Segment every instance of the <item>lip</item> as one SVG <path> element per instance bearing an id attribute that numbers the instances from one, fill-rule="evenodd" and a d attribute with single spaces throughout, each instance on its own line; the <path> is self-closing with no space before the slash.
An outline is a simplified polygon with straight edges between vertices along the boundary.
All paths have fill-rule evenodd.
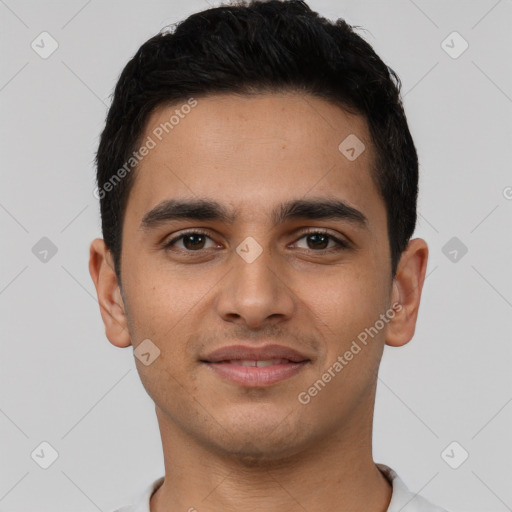
<path id="1" fill-rule="evenodd" d="M 243 345 L 235 345 L 223 347 L 212 352 L 200 360 L 203 362 L 212 363 L 219 363 L 224 361 L 243 360 L 263 360 L 286 359 L 294 363 L 305 362 L 310 360 L 307 356 L 292 348 L 281 345 L 270 344 L 258 347 Z"/>
<path id="2" fill-rule="evenodd" d="M 222 347 L 210 353 L 201 361 L 218 375 L 236 384 L 248 387 L 266 387 L 296 375 L 311 361 L 308 357 L 295 349 L 281 345 L 270 344 L 259 347 L 238 345 Z M 252 366 L 242 366 L 242 363 L 236 365 L 236 361 L 284 360 L 289 361 L 262 367 Z"/>
<path id="3" fill-rule="evenodd" d="M 309 361 L 295 362 L 290 362 L 283 364 L 277 364 L 269 366 L 260 367 L 254 366 L 243 366 L 230 362 L 211 362 L 203 361 L 202 363 L 213 371 L 222 378 L 239 385 L 246 387 L 267 387 L 277 383 L 293 376 L 299 372 L 307 365 Z"/>

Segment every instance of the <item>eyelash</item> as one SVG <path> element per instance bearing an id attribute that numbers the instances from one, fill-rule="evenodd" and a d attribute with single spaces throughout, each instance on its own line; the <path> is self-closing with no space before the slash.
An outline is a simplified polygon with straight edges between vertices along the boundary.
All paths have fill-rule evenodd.
<path id="1" fill-rule="evenodd" d="M 297 240 L 303 238 L 308 235 L 313 235 L 317 234 L 324 235 L 335 242 L 339 246 L 328 249 L 311 250 L 318 253 L 351 249 L 348 243 L 334 236 L 327 231 L 319 229 L 309 231 L 303 232 Z M 163 244 L 163 248 L 166 250 L 172 250 L 171 248 L 173 244 L 187 236 L 196 234 L 205 236 L 211 238 L 208 233 L 199 229 L 192 230 L 183 232 L 178 236 Z M 186 249 L 179 249 L 182 251 L 189 253 L 199 253 L 204 249 L 199 249 L 195 251 Z"/>

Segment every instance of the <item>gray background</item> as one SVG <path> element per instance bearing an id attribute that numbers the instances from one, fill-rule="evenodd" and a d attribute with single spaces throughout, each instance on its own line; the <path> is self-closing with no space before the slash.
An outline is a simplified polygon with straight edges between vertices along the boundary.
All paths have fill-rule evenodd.
<path id="1" fill-rule="evenodd" d="M 2 234 L 0 304 L 2 326 L 0 422 L 0 511 L 109 511 L 126 502 L 163 472 L 163 460 L 154 407 L 138 379 L 132 349 L 116 349 L 106 339 L 92 280 L 88 272 L 88 248 L 92 239 L 101 235 L 98 202 L 94 197 L 94 155 L 113 88 L 122 68 L 142 43 L 165 26 L 209 5 L 204 1 L 69 1 L 65 2 L 0 0 L 1 32 L 0 100 L 2 105 L 0 219 Z M 386 347 L 381 367 L 375 415 L 374 459 L 392 466 L 411 489 L 454 512 L 500 512 L 512 509 L 512 374 L 511 369 L 512 247 L 512 143 L 511 1 L 310 1 L 308 5 L 330 19 L 340 17 L 367 30 L 360 32 L 402 79 L 404 103 L 421 162 L 419 221 L 415 236 L 426 238 L 431 251 L 415 338 L 403 348 Z M 59 457 L 48 469 L 42 469 L 30 456 L 44 440 L 54 447 Z M 456 30 L 470 46 L 457 59 L 447 54 L 441 43 Z M 30 46 L 46 30 L 60 46 L 45 60 Z M 42 237 L 48 237 L 59 251 L 43 263 L 32 250 Z M 448 452 L 452 463 L 459 461 L 463 448 L 470 456 L 457 470 L 447 464 L 441 453 L 455 440 L 462 447 Z M 452 54 L 462 48 L 460 39 L 447 38 Z M 461 258 L 462 243 L 469 251 Z"/>

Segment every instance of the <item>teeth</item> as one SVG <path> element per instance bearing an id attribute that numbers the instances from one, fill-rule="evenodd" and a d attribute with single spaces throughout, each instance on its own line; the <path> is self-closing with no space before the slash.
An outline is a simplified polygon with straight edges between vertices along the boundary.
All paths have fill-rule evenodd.
<path id="1" fill-rule="evenodd" d="M 259 361 L 251 360 L 230 360 L 229 363 L 237 365 L 246 366 L 260 367 L 276 365 L 289 363 L 288 359 L 276 359 L 272 360 L 257 360 Z"/>

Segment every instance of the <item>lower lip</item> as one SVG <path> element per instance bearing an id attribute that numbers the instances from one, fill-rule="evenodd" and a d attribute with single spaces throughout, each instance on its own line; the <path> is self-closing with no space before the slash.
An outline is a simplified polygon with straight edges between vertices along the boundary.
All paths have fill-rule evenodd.
<path id="1" fill-rule="evenodd" d="M 219 375 L 237 384 L 249 387 L 263 387 L 271 385 L 291 377 L 301 371 L 308 361 L 297 363 L 289 363 L 260 367 L 239 365 L 226 362 L 212 363 L 204 363 Z"/>

